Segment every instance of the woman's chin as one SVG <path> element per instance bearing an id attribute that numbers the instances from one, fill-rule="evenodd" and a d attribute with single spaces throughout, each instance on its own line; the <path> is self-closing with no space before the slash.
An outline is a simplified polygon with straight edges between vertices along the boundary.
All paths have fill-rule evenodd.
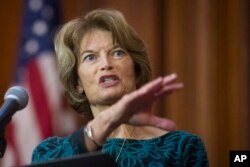
<path id="1" fill-rule="evenodd" d="M 107 95 L 101 98 L 101 103 L 107 105 L 111 105 L 117 102 L 122 96 L 120 95 L 116 95 L 118 94 L 114 95 L 108 94 L 110 95 Z"/>

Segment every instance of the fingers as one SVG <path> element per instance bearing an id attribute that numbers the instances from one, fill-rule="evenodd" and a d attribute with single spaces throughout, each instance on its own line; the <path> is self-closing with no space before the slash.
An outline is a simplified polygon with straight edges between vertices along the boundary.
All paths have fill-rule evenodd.
<path id="1" fill-rule="evenodd" d="M 177 76 L 176 72 L 175 74 L 174 72 L 173 74 L 165 76 L 164 78 L 163 76 L 163 85 L 169 84 L 176 80 Z"/>
<path id="2" fill-rule="evenodd" d="M 177 76 L 176 74 L 172 74 L 164 77 L 160 77 L 150 82 L 144 86 L 126 96 L 128 97 L 126 99 L 124 96 L 123 100 L 125 100 L 126 104 L 136 102 L 138 103 L 139 101 L 142 103 L 150 103 L 160 97 L 181 89 L 182 87 L 183 89 L 183 84 L 181 83 L 175 83 L 174 81 L 176 80 Z"/>
<path id="3" fill-rule="evenodd" d="M 152 94 L 159 91 L 160 90 L 166 85 L 170 84 L 176 80 L 177 76 L 175 73 L 174 74 L 168 75 L 164 77 L 159 77 L 156 79 L 150 82 L 144 86 L 140 88 L 137 92 L 137 96 L 144 96 L 146 94 Z"/>
<path id="4" fill-rule="evenodd" d="M 151 82 L 147 84 L 143 87 L 141 88 L 152 92 L 153 92 L 166 85 L 168 85 L 172 83 L 176 80 L 177 76 L 174 72 L 173 74 L 165 76 L 166 77 L 159 77 Z"/>
<path id="5" fill-rule="evenodd" d="M 140 115 L 141 119 L 136 119 L 136 121 L 131 121 L 136 125 L 150 125 L 155 126 L 162 129 L 171 130 L 175 129 L 175 125 L 172 121 L 161 118 L 154 116 L 149 116 L 148 110 L 155 100 L 170 93 L 174 91 L 180 90 L 183 86 L 183 84 L 181 83 L 176 83 L 175 81 L 177 77 L 177 75 L 176 74 L 172 74 L 164 77 L 160 77 L 150 82 L 144 86 L 133 92 L 129 94 L 123 96 L 123 97 L 119 102 L 112 106 L 115 107 L 118 114 L 117 115 L 117 122 L 124 123 L 128 121 L 135 120 L 133 119 Z"/>
<path id="6" fill-rule="evenodd" d="M 158 78 L 150 82 L 144 86 L 140 88 L 137 92 L 138 95 L 140 96 L 144 96 L 146 94 L 150 94 L 148 93 L 154 92 L 162 88 L 163 79 L 162 77 L 158 77 Z"/>
<path id="7" fill-rule="evenodd" d="M 143 96 L 150 96 L 159 97 L 170 93 L 174 91 L 181 90 L 179 89 L 183 88 L 183 84 L 181 83 L 177 83 L 173 82 L 176 81 L 177 77 L 178 76 L 174 73 L 175 74 L 168 75 L 164 77 L 159 77 L 156 79 L 147 84 L 138 90 L 134 93 L 134 97 L 139 97 L 139 98 Z"/>
<path id="8" fill-rule="evenodd" d="M 163 118 L 157 117 L 159 116 L 153 116 L 151 117 L 149 123 L 150 121 L 151 126 L 153 125 L 157 127 L 165 130 L 172 131 L 176 130 L 176 124 L 171 120 Z"/>
<path id="9" fill-rule="evenodd" d="M 165 86 L 159 91 L 154 93 L 154 96 L 157 97 L 164 96 L 164 95 L 172 93 L 173 91 L 177 91 L 183 88 L 185 86 L 181 83 L 175 83 L 177 84 L 173 84 Z"/>

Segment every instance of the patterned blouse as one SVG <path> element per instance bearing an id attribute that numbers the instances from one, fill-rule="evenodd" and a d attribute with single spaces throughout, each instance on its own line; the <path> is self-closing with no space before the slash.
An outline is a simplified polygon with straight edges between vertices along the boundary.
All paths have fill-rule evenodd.
<path id="1" fill-rule="evenodd" d="M 180 131 L 174 131 L 161 136 L 155 138 L 142 140 L 130 139 L 125 140 L 120 138 L 108 139 L 102 147 L 102 152 L 107 153 L 117 161 L 117 166 L 122 167 L 161 167 L 172 166 L 176 167 L 193 166 L 191 167 L 209 166 L 207 155 L 203 142 L 200 138 L 192 134 Z M 71 135 L 64 137 L 52 137 L 45 140 L 35 148 L 32 157 L 32 163 L 41 162 L 60 158 L 73 157 L 71 156 L 82 154 L 87 152 L 85 147 L 83 143 L 83 128 L 76 132 Z"/>

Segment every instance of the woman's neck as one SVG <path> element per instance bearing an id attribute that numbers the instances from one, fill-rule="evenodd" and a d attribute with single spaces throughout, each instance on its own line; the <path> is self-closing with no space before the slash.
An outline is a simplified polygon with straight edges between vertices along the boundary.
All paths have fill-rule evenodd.
<path id="1" fill-rule="evenodd" d="M 107 105 L 92 105 L 90 106 L 93 116 L 95 117 L 100 113 L 105 110 L 109 108 L 111 106 Z"/>
<path id="2" fill-rule="evenodd" d="M 136 128 L 139 128 L 132 125 L 124 124 L 122 124 L 114 130 L 110 135 L 109 138 L 122 138 L 133 139 L 134 137 L 134 132 Z"/>

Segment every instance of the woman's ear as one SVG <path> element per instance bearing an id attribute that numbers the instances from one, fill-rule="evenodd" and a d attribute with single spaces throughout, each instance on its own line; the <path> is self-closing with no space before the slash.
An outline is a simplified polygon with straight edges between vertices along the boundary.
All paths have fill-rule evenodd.
<path id="1" fill-rule="evenodd" d="M 78 83 L 77 88 L 78 91 L 81 95 L 84 91 L 84 90 L 81 83 L 80 79 L 78 79 Z"/>

